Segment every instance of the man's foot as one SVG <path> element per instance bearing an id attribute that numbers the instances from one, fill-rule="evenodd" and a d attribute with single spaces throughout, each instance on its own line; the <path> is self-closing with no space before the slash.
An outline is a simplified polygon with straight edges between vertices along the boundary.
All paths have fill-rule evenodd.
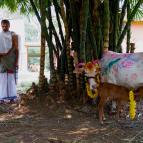
<path id="1" fill-rule="evenodd" d="M 13 104 L 14 103 L 15 103 L 14 99 L 11 99 L 9 103 Z"/>
<path id="2" fill-rule="evenodd" d="M 0 104 L 4 104 L 4 100 L 0 100 Z"/>

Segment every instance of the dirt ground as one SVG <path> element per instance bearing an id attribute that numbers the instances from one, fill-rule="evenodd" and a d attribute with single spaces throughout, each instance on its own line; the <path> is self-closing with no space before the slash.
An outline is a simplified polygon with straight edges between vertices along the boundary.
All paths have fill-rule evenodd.
<path id="1" fill-rule="evenodd" d="M 31 105 L 26 105 L 20 106 L 17 104 L 0 104 L 0 143 L 129 143 L 139 143 L 143 142 L 143 127 L 142 114 L 138 113 L 137 119 L 131 122 L 127 115 L 126 118 L 122 118 L 118 123 L 113 116 L 107 116 L 107 120 L 105 121 L 104 125 L 100 125 L 96 115 L 96 111 L 94 107 L 87 105 L 82 106 L 76 105 L 73 107 L 66 103 L 57 103 L 54 105 L 49 105 L 44 103 L 42 104 L 36 101 Z"/>

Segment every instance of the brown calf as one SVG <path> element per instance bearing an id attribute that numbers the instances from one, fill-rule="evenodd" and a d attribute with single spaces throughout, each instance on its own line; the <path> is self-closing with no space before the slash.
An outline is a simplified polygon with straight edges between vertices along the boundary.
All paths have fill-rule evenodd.
<path id="1" fill-rule="evenodd" d="M 99 87 L 98 88 L 99 95 L 100 99 L 98 107 L 99 117 L 100 123 L 103 124 L 104 114 L 104 105 L 105 105 L 107 101 L 111 101 L 113 100 L 117 102 L 117 117 L 119 117 L 119 113 L 120 107 L 122 102 L 128 102 L 129 100 L 129 89 L 125 87 L 116 85 L 115 84 L 107 83 L 100 83 Z"/>

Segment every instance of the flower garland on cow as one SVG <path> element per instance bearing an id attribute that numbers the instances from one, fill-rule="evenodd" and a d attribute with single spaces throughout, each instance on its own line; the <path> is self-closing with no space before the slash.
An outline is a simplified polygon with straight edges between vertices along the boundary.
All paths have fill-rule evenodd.
<path id="1" fill-rule="evenodd" d="M 85 69 L 85 73 L 86 79 L 85 77 L 86 85 L 87 94 L 90 98 L 94 98 L 93 99 L 97 97 L 98 96 L 98 92 L 97 87 L 98 87 L 100 82 L 99 76 L 100 75 L 96 73 L 99 73 L 99 65 L 97 61 L 96 62 L 94 61 L 92 62 L 90 62 L 86 63 L 84 69 Z M 98 86 L 95 86 L 96 85 Z"/>
<path id="2" fill-rule="evenodd" d="M 94 94 L 90 88 L 90 86 L 87 80 L 86 82 L 86 86 L 87 94 L 89 97 L 94 99 L 95 98 L 98 96 L 98 90 L 96 89 L 94 90 Z"/>
<path id="3" fill-rule="evenodd" d="M 129 109 L 129 114 L 131 119 L 133 120 L 135 118 L 136 112 L 136 101 L 134 99 L 134 94 L 133 90 L 130 90 L 129 95 L 129 99 L 130 103 L 128 104 L 130 104 Z"/>
<path id="4" fill-rule="evenodd" d="M 95 98 L 98 96 L 98 92 L 96 87 L 95 86 L 91 85 L 91 81 L 94 82 L 94 85 L 96 84 L 98 86 L 100 81 L 99 76 L 99 74 L 97 76 L 97 72 L 99 73 L 98 69 L 99 71 L 99 68 L 98 61 L 91 61 L 93 62 L 83 63 L 79 63 L 75 65 L 75 68 L 74 73 L 79 74 L 83 73 L 84 71 L 85 77 L 85 82 L 87 94 L 89 97 L 94 99 Z"/>

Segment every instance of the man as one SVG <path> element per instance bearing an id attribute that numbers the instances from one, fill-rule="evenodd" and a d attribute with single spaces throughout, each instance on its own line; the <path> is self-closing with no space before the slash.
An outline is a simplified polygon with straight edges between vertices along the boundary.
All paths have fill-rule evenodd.
<path id="1" fill-rule="evenodd" d="M 2 30 L 0 33 L 0 102 L 9 101 L 13 101 L 17 98 L 16 87 L 16 70 L 18 66 L 18 36 L 13 32 L 9 31 L 10 26 L 10 22 L 9 21 L 5 19 L 6 20 L 2 20 L 1 23 Z"/>

